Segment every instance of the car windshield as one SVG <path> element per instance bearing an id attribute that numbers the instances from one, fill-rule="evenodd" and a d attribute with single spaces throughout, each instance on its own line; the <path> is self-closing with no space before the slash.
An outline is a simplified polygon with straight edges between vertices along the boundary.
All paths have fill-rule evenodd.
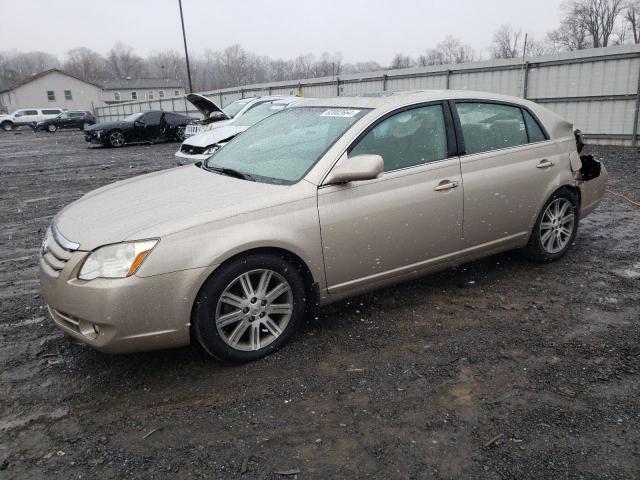
<path id="1" fill-rule="evenodd" d="M 145 112 L 138 112 L 125 117 L 124 121 L 131 122 L 133 122 L 141 117 Z"/>
<path id="2" fill-rule="evenodd" d="M 369 110 L 323 107 L 298 107 L 284 110 L 263 120 L 224 146 L 205 162 L 204 167 L 215 169 L 231 169 L 247 175 L 258 181 L 285 184 L 298 182 L 344 132 L 365 114 Z"/>
<path id="3" fill-rule="evenodd" d="M 267 117 L 284 109 L 286 105 L 282 103 L 268 102 L 264 102 L 250 109 L 246 113 L 234 120 L 231 124 L 235 126 L 251 126 Z"/>
<path id="4" fill-rule="evenodd" d="M 250 100 L 237 100 L 221 110 L 230 118 L 234 118 L 239 112 L 249 101 Z"/>

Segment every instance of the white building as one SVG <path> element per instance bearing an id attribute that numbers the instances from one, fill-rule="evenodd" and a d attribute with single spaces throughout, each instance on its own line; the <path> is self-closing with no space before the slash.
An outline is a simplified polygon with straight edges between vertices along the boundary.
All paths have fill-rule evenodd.
<path id="1" fill-rule="evenodd" d="M 30 108 L 57 107 L 69 110 L 73 109 L 94 111 L 96 107 L 123 102 L 151 100 L 181 96 L 187 92 L 176 80 L 157 78 L 125 79 L 111 79 L 86 81 L 57 69 L 51 69 L 35 75 L 8 89 L 0 92 L 0 109 L 10 112 L 23 108 Z"/>

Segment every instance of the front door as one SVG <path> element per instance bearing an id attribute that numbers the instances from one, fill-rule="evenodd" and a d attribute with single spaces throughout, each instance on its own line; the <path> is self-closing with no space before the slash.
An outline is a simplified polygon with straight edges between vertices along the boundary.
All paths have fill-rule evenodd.
<path id="1" fill-rule="evenodd" d="M 385 170 L 382 176 L 374 180 L 319 187 L 318 205 L 327 284 L 330 293 L 340 293 L 352 290 L 446 262 L 450 256 L 461 248 L 463 197 L 459 159 L 450 153 L 451 132 L 445 126 L 445 112 L 442 104 L 438 103 L 399 112 L 380 121 L 363 136 L 347 153 L 350 158 L 360 154 L 379 154 L 384 158 Z"/>

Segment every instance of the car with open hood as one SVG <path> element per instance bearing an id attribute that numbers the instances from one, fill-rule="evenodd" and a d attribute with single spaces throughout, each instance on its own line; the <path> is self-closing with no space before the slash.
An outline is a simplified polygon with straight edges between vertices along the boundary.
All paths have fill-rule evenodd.
<path id="1" fill-rule="evenodd" d="M 102 122 L 84 128 L 85 139 L 89 143 L 112 147 L 121 147 L 128 144 L 153 143 L 163 142 L 180 141 L 184 139 L 184 128 L 194 120 L 190 117 L 177 113 L 158 110 L 151 110 L 131 114 L 122 120 L 109 122 Z"/>
<path id="2" fill-rule="evenodd" d="M 608 176 L 605 167 L 588 155 L 580 155 L 572 124 L 536 103 L 513 97 L 472 91 L 434 90 L 360 97 L 302 100 L 254 125 L 202 162 L 131 178 L 91 191 L 56 214 L 46 233 L 39 257 L 41 292 L 55 325 L 76 339 L 104 352 L 128 352 L 182 346 L 194 341 L 218 359 L 241 362 L 260 358 L 287 343 L 306 315 L 315 316 L 322 305 L 507 250 L 518 250 L 535 262 L 559 261 L 575 243 L 579 221 L 596 208 L 603 196 Z"/>
<path id="3" fill-rule="evenodd" d="M 266 99 L 254 103 L 251 109 L 246 110 L 244 114 L 236 116 L 236 118 L 222 126 L 199 133 L 185 140 L 175 155 L 177 165 L 184 165 L 207 159 L 218 149 L 244 131 L 261 120 L 290 106 L 300 101 L 300 97 L 275 97 L 277 98 Z"/>

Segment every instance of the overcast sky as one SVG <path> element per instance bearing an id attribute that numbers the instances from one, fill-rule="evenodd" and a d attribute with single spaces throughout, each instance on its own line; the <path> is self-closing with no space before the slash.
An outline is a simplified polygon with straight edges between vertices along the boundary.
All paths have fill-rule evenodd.
<path id="1" fill-rule="evenodd" d="M 447 35 L 457 36 L 485 55 L 494 31 L 502 24 L 509 23 L 541 40 L 547 31 L 557 27 L 561 0 L 441 0 L 436 2 L 413 0 L 274 0 L 268 2 L 256 0 L 182 0 L 189 48 L 194 54 L 208 49 L 217 50 L 236 43 L 257 54 L 286 59 L 305 53 L 341 52 L 345 62 L 374 60 L 387 65 L 395 53 L 400 52 L 415 56 L 434 46 Z M 85 46 L 105 54 L 117 40 L 130 45 L 140 54 L 166 49 L 182 49 L 178 0 L 66 0 L 59 2 L 40 0 L 0 0 L 0 50 L 42 50 L 62 55 L 71 48 Z"/>

